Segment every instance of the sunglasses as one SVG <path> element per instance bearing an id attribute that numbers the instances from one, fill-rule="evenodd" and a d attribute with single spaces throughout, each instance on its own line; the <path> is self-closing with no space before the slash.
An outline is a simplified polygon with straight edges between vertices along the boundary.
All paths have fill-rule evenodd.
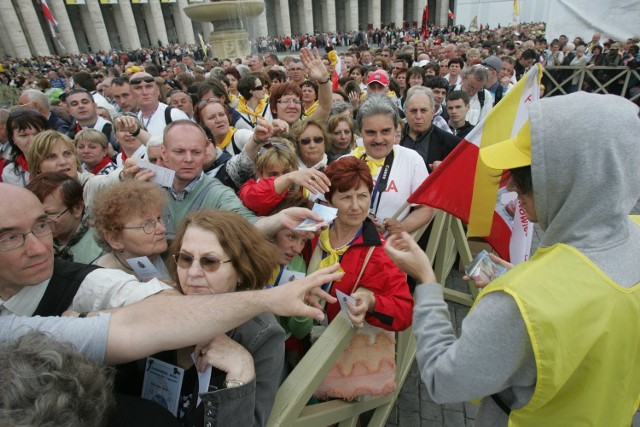
<path id="1" fill-rule="evenodd" d="M 130 78 L 129 84 L 132 85 L 138 85 L 142 83 L 142 82 L 149 83 L 155 83 L 155 81 L 154 77 L 150 76 L 146 76 L 142 77 L 139 77 L 131 79 Z"/>
<path id="2" fill-rule="evenodd" d="M 324 142 L 324 137 L 320 136 L 311 138 L 309 137 L 300 139 L 298 142 L 302 145 L 307 145 L 311 143 L 312 141 L 317 144 L 325 143 Z"/>
<path id="3" fill-rule="evenodd" d="M 253 87 L 255 88 L 252 90 L 258 91 L 263 90 L 264 87 L 262 85 L 260 86 Z"/>
<path id="4" fill-rule="evenodd" d="M 174 255 L 173 256 L 178 267 L 182 269 L 189 269 L 195 261 L 198 261 L 200 265 L 200 268 L 206 272 L 212 273 L 218 270 L 222 264 L 227 263 L 232 261 L 230 260 L 224 261 L 212 256 L 204 256 L 197 259 L 190 255 L 181 252 Z"/>

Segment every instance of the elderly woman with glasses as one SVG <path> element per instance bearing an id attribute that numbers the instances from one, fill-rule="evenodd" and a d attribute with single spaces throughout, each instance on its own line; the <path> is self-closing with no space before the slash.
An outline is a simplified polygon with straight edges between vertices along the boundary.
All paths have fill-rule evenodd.
<path id="1" fill-rule="evenodd" d="M 331 76 L 327 71 L 316 49 L 312 52 L 306 48 L 300 50 L 300 58 L 307 71 L 307 76 L 310 80 L 314 80 L 318 85 L 318 96 L 317 94 L 318 105 L 315 111 L 308 117 L 313 119 L 323 121 L 328 118 L 332 102 L 332 87 Z M 293 82 L 288 82 L 277 85 L 273 88 L 270 101 L 270 105 L 272 116 L 285 121 L 291 126 L 303 116 L 303 93 L 299 85 Z"/>
<path id="2" fill-rule="evenodd" d="M 284 360 L 284 345 L 285 333 L 274 316 L 269 313 L 264 313 L 203 345 L 177 350 L 171 363 L 186 369 L 181 392 L 183 405 L 178 416 L 186 425 L 204 425 L 218 426 L 229 425 L 229 421 L 238 426 L 263 426 L 267 423 L 279 384 Z M 265 288 L 277 263 L 276 252 L 274 248 L 255 227 L 239 215 L 227 212 L 204 209 L 188 216 L 181 225 L 170 250 L 176 262 L 170 264 L 170 271 L 180 290 L 187 295 L 207 295 Z M 198 394 L 198 371 L 203 372 L 208 365 L 212 366 L 211 374 L 204 387 L 205 392 Z"/>
<path id="3" fill-rule="evenodd" d="M 6 133 L 9 144 L 9 148 L 5 156 L 7 161 L 0 160 L 0 165 L 2 165 L 2 182 L 17 185 L 24 187 L 28 184 L 30 177 L 30 173 L 28 163 L 26 157 L 31 142 L 35 135 L 49 128 L 46 119 L 39 113 L 35 110 L 21 108 L 10 111 L 6 126 Z"/>
<path id="4" fill-rule="evenodd" d="M 290 191 L 297 192 L 300 188 L 305 197 L 314 194 L 323 193 L 328 190 L 329 181 L 322 172 L 314 168 L 306 169 L 299 169 L 296 152 L 292 144 L 287 140 L 280 138 L 273 138 L 261 147 L 256 158 L 254 167 L 255 171 L 255 179 L 248 180 L 239 191 L 239 197 L 245 206 L 261 216 L 270 215 L 283 202 Z"/>
<path id="5" fill-rule="evenodd" d="M 93 209 L 93 223 L 97 243 L 106 253 L 94 262 L 98 266 L 122 270 L 130 274 L 134 274 L 132 269 L 126 260 L 134 258 L 146 257 L 164 277 L 168 277 L 168 272 L 162 256 L 167 250 L 167 241 L 165 237 L 165 218 L 162 213 L 166 202 L 166 196 L 162 189 L 154 183 L 131 180 L 109 187 L 102 192 Z"/>
<path id="6" fill-rule="evenodd" d="M 44 210 L 47 217 L 55 222 L 53 229 L 54 247 L 54 255 L 58 258 L 79 263 L 90 264 L 101 255 L 102 251 L 94 239 L 83 199 L 83 187 L 76 179 L 60 172 L 46 172 L 38 175 L 25 187 L 35 194 L 44 206 Z"/>

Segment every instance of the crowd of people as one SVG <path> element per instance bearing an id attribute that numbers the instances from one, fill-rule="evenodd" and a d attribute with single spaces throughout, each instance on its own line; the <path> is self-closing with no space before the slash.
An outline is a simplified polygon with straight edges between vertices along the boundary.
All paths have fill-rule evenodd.
<path id="1" fill-rule="evenodd" d="M 429 224 L 435 209 L 405 201 L 534 65 L 637 65 L 639 41 L 591 41 L 544 38 L 544 23 L 469 33 L 464 28 L 430 29 L 425 39 L 417 38 L 417 29 L 359 32 L 291 40 L 256 40 L 258 52 L 244 58 L 204 58 L 195 47 L 142 50 L 138 53 L 4 61 L 2 73 L 9 106 L 0 110 L 0 265 L 0 342 L 18 338 L 33 328 L 50 335 L 29 334 L 0 351 L 0 382 L 17 387 L 0 400 L 0 423 L 33 425 L 56 419 L 60 425 L 102 425 L 110 419 L 120 425 L 183 425 L 266 425 L 279 385 L 310 347 L 312 327 L 328 324 L 340 313 L 337 290 L 354 297 L 345 314 L 356 328 L 366 324 L 396 332 L 417 324 L 418 361 L 423 381 L 436 401 L 451 402 L 486 396 L 477 417 L 478 425 L 507 425 L 508 420 L 545 421 L 560 413 L 569 420 L 591 407 L 589 417 L 607 423 L 612 410 L 628 426 L 640 386 L 633 380 L 614 391 L 617 375 L 634 378 L 640 362 L 619 363 L 607 350 L 638 354 L 635 325 L 639 311 L 638 229 L 626 217 L 640 196 L 637 139 L 640 129 L 637 107 L 622 97 L 587 94 L 572 81 L 567 94 L 532 104 L 530 134 L 501 144 L 502 150 L 481 150 L 484 162 L 497 171 L 510 170 L 510 181 L 530 219 L 548 231 L 542 243 L 550 252 L 490 284 L 456 339 L 430 261 L 408 234 Z M 588 319 L 588 307 L 599 297 L 630 310 L 612 310 L 603 324 L 619 327 L 624 340 L 600 340 L 607 328 L 591 328 L 581 356 L 569 363 L 553 357 L 571 348 L 571 336 L 552 341 L 561 310 Z M 166 409 L 137 398 L 153 387 L 152 364 L 182 372 L 176 386 L 155 394 Z M 584 293 L 574 280 L 570 290 L 583 297 L 543 304 L 537 291 L 549 293 L 575 273 L 598 289 Z M 31 378 L 23 372 L 43 364 L 80 383 L 69 392 L 43 374 Z M 65 392 L 70 405 L 79 399 L 93 409 L 31 405 L 29 386 L 47 403 Z M 72 348 L 50 344 L 51 337 L 67 341 L 97 363 L 118 364 L 115 373 L 78 360 Z M 45 348 L 61 353 L 68 362 L 15 362 Z M 336 210 L 331 224 L 310 209 L 323 205 Z M 610 201 L 611 213 L 589 201 L 596 192 Z M 578 115 L 596 127 L 567 126 L 565 118 Z M 525 288 L 532 274 L 544 275 L 542 287 Z M 592 384 L 585 378 L 603 358 L 603 369 Z M 585 322 L 572 321 L 571 333 L 582 334 Z M 606 382 L 608 399 L 593 396 Z M 546 380 L 556 367 L 564 379 Z M 605 159 L 615 159 L 616 170 L 609 173 Z M 576 271 L 565 271 L 563 262 L 575 262 Z M 336 45 L 351 46 L 340 54 L 330 47 Z M 313 229 L 296 227 L 312 218 Z M 327 45 L 325 55 L 309 47 Z M 619 287 L 629 291 L 629 298 L 616 294 Z M 282 48 L 300 55 L 278 56 Z"/>

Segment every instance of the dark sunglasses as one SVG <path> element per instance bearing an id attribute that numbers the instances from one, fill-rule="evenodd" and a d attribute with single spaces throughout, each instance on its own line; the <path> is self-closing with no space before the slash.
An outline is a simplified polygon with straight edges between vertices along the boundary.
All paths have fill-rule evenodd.
<path id="1" fill-rule="evenodd" d="M 224 261 L 212 256 L 204 256 L 197 259 L 198 263 L 199 262 L 201 269 L 207 272 L 211 273 L 217 271 L 222 264 L 227 263 L 232 261 L 230 260 Z M 194 257 L 190 255 L 181 252 L 173 256 L 178 267 L 182 269 L 189 269 L 196 260 Z"/>
<path id="2" fill-rule="evenodd" d="M 312 141 L 317 144 L 325 143 L 324 142 L 324 137 L 320 136 L 311 138 L 310 137 L 299 139 L 299 143 L 303 145 L 307 145 L 311 143 Z"/>
<path id="3" fill-rule="evenodd" d="M 264 87 L 262 85 L 260 86 L 253 87 L 255 88 L 252 90 L 258 91 L 263 90 Z"/>
<path id="4" fill-rule="evenodd" d="M 140 77 L 134 78 L 129 80 L 129 84 L 132 85 L 138 85 L 142 83 L 142 82 L 149 83 L 155 83 L 155 81 L 154 77 L 150 76 L 143 76 L 145 77 Z"/>

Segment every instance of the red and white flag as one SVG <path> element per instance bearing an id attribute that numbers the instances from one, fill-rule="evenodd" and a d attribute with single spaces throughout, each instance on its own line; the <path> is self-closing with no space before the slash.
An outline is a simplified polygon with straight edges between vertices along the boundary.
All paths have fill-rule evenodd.
<path id="1" fill-rule="evenodd" d="M 48 5 L 46 0 L 41 0 L 41 3 L 44 16 L 48 23 L 53 37 L 59 37 L 58 22 L 54 18 Z"/>
<path id="2" fill-rule="evenodd" d="M 449 9 L 448 12 L 448 17 L 453 20 L 455 19 L 455 16 L 453 12 Z"/>
<path id="3" fill-rule="evenodd" d="M 532 68 L 524 78 L 520 80 L 469 134 L 409 198 L 408 202 L 428 205 L 446 211 L 469 225 L 468 230 L 469 237 L 483 237 L 498 253 L 501 257 L 515 263 L 528 260 L 533 232 L 532 224 L 527 220 L 524 209 L 520 207 L 515 193 L 507 191 L 505 179 L 496 175 L 496 171 L 485 166 L 479 158 L 479 149 L 514 137 L 528 121 L 528 105 L 539 98 L 542 69 L 539 65 Z"/>
<path id="4" fill-rule="evenodd" d="M 428 28 L 428 20 L 429 14 L 428 5 L 426 5 L 423 11 L 421 29 L 420 36 L 421 34 L 421 39 L 423 40 L 427 38 Z"/>

